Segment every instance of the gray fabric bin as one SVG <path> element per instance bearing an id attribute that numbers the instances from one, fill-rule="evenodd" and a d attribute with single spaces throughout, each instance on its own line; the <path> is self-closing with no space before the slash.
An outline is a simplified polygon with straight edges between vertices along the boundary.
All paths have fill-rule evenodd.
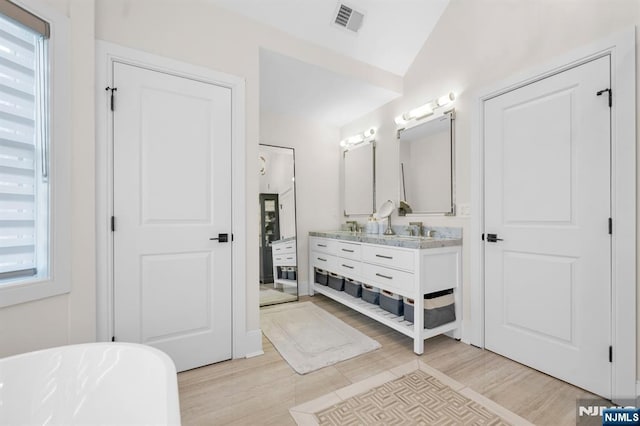
<path id="1" fill-rule="evenodd" d="M 455 306 L 453 290 L 447 290 L 425 295 L 424 304 L 425 302 L 424 315 L 424 328 L 428 329 L 432 329 L 445 324 L 452 322 L 456 320 L 455 311 Z M 404 319 L 410 322 L 414 322 L 414 309 L 413 300 L 404 298 Z"/>
<path id="2" fill-rule="evenodd" d="M 380 299 L 379 304 L 381 308 L 395 315 L 402 316 L 404 308 L 403 302 L 403 298 L 396 294 L 384 290 L 380 292 Z"/>
<path id="3" fill-rule="evenodd" d="M 329 273 L 328 283 L 329 287 L 333 288 L 335 290 L 339 291 L 343 291 L 344 289 L 344 279 L 343 277 L 333 273 Z"/>
<path id="4" fill-rule="evenodd" d="M 379 299 L 380 293 L 378 288 L 366 284 L 362 284 L 362 294 L 361 296 L 363 300 L 369 303 L 377 305 L 379 304 Z"/>
<path id="5" fill-rule="evenodd" d="M 354 297 L 358 298 L 362 297 L 362 286 L 360 282 L 348 278 L 346 279 L 345 280 L 345 284 L 344 291 L 348 294 Z"/>
<path id="6" fill-rule="evenodd" d="M 328 273 L 325 271 L 321 269 L 317 268 L 315 268 L 315 282 L 322 285 L 327 286 L 328 284 Z"/>
<path id="7" fill-rule="evenodd" d="M 286 279 L 291 280 L 296 280 L 296 268 L 294 267 L 291 267 L 287 268 L 287 274 Z"/>

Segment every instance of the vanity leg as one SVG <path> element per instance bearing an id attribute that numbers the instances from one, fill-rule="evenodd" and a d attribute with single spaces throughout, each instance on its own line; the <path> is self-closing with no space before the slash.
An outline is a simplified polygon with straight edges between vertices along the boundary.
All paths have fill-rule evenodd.
<path id="1" fill-rule="evenodd" d="M 452 334 L 453 338 L 459 340 L 461 339 L 462 317 L 462 312 L 461 293 L 459 285 L 458 287 L 454 288 L 454 295 L 455 311 L 457 327 L 458 328 L 454 329 Z"/>
<path id="2" fill-rule="evenodd" d="M 418 355 L 422 355 L 424 352 L 424 341 L 421 336 L 418 336 L 414 337 L 414 352 Z"/>
<path id="3" fill-rule="evenodd" d="M 424 301 L 423 297 L 418 297 L 414 302 L 414 352 L 419 355 L 422 355 L 424 351 L 423 326 L 424 326 Z"/>
<path id="4" fill-rule="evenodd" d="M 274 263 L 273 268 L 273 274 L 274 284 L 273 282 L 274 289 L 277 289 L 277 282 L 278 276 L 277 278 L 277 273 L 278 265 L 277 267 Z"/>

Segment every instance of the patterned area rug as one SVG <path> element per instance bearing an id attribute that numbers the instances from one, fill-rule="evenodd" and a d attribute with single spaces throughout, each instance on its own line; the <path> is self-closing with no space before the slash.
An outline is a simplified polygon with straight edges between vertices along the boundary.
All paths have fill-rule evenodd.
<path id="1" fill-rule="evenodd" d="M 290 413 L 299 425 L 428 425 L 529 425 L 529 422 L 418 360 L 386 372 L 291 409 Z"/>

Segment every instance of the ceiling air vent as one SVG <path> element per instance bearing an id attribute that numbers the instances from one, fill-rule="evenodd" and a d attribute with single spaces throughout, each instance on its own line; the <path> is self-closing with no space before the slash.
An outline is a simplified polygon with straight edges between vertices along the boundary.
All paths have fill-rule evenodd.
<path id="1" fill-rule="evenodd" d="M 353 9 L 343 4 L 339 4 L 334 23 L 339 26 L 347 29 L 356 33 L 360 28 L 363 22 L 364 14 Z"/>

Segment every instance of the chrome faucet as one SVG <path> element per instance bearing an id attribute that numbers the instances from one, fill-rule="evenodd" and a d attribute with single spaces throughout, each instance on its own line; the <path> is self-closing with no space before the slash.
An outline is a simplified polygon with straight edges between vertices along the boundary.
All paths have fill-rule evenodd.
<path id="1" fill-rule="evenodd" d="M 356 221 L 346 221 L 346 224 L 349 230 L 353 232 L 358 232 L 358 222 Z"/>
<path id="2" fill-rule="evenodd" d="M 415 226 L 417 227 L 417 235 L 419 236 L 423 236 L 423 223 L 421 222 L 410 222 L 409 225 L 410 227 Z M 412 232 L 413 231 L 411 228 L 411 235 L 413 235 Z"/>

